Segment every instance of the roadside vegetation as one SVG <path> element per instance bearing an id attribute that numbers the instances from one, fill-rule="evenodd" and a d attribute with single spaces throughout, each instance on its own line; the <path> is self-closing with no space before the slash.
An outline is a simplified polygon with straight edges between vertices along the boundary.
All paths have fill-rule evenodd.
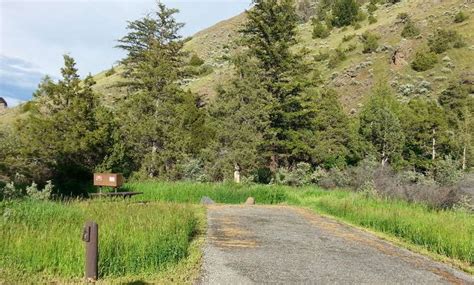
<path id="1" fill-rule="evenodd" d="M 131 281 L 146 279 L 158 281 L 164 278 L 176 278 L 185 280 L 197 272 L 200 253 L 199 247 L 194 245 L 204 228 L 204 210 L 196 206 L 164 203 L 152 203 L 142 204 L 122 202 L 92 201 L 50 202 L 27 199 L 19 201 L 0 202 L 0 237 L 2 241 L 0 245 L 0 270 L 1 274 L 0 282 L 25 281 L 44 282 L 49 281 L 82 281 L 84 272 L 84 246 L 81 240 L 82 231 L 85 221 L 90 220 L 96 221 L 99 225 L 100 252 L 99 257 L 99 277 L 103 280 L 127 279 Z M 187 271 L 172 275 L 172 271 L 179 269 L 186 264 Z M 189 258 L 194 258 L 191 263 L 187 264 Z M 167 272 L 168 276 L 163 276 L 163 272 Z"/>

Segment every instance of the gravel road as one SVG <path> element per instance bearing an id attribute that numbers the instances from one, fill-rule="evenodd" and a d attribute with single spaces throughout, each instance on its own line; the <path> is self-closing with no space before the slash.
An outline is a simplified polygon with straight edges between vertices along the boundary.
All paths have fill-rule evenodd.
<path id="1" fill-rule="evenodd" d="M 473 276 L 404 249 L 395 246 L 368 233 L 322 216 L 316 215 L 306 210 L 284 206 L 208 206 L 208 236 L 204 251 L 203 275 L 197 284 L 257 284 L 266 283 L 289 284 L 446 284 L 474 284 Z"/>

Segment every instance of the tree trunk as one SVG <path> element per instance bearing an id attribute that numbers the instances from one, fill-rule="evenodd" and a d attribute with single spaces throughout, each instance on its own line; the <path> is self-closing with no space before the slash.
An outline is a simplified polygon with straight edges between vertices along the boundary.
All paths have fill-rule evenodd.
<path id="1" fill-rule="evenodd" d="M 436 158 L 436 137 L 435 139 L 436 131 L 434 127 L 433 129 L 432 146 L 432 160 L 434 161 Z"/>
<path id="2" fill-rule="evenodd" d="M 156 155 L 157 149 L 155 141 L 154 143 L 153 141 L 151 153 L 152 155 L 152 164 L 150 168 L 149 169 L 149 177 L 152 178 L 154 177 L 155 171 L 156 159 Z"/>

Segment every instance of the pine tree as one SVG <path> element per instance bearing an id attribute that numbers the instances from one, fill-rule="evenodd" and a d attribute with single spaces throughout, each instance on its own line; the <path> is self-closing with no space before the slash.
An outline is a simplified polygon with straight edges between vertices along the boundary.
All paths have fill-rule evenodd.
<path id="1" fill-rule="evenodd" d="M 88 76 L 85 80 L 81 81 L 77 72 L 76 63 L 72 57 L 64 55 L 65 66 L 61 70 L 62 78 L 56 83 L 49 78 L 45 78 L 35 93 L 35 106 L 26 120 L 20 123 L 18 131 L 21 137 L 23 157 L 35 164 L 40 165 L 45 169 L 36 177 L 36 182 L 40 183 L 52 178 L 57 186 L 68 194 L 73 191 L 81 191 L 79 187 L 68 187 L 77 183 L 89 182 L 95 167 L 100 164 L 108 151 L 110 134 L 112 126 L 108 122 L 109 112 L 101 106 L 92 88 L 95 83 L 92 77 Z"/>
<path id="2" fill-rule="evenodd" d="M 291 48 L 296 44 L 296 29 L 298 20 L 293 0 L 255 0 L 253 9 L 247 12 L 248 20 L 242 31 L 244 45 L 249 49 L 250 55 L 257 60 L 257 77 L 261 83 L 272 97 L 272 103 L 270 117 L 270 129 L 265 138 L 265 154 L 270 161 L 270 167 L 273 171 L 280 165 L 288 166 L 297 162 L 309 159 L 308 151 L 302 151 L 306 136 L 312 133 L 311 124 L 316 111 L 311 107 L 314 100 L 311 93 L 305 91 L 312 85 L 307 75 L 311 74 L 311 69 L 303 63 L 302 56 L 292 52 Z"/>
<path id="3" fill-rule="evenodd" d="M 336 0 L 332 9 L 333 19 L 333 25 L 337 27 L 341 27 L 350 25 L 354 22 L 359 12 L 359 7 L 356 1 L 352 0 Z"/>
<path id="4" fill-rule="evenodd" d="M 158 3 L 158 8 L 154 17 L 150 16 L 128 23 L 129 33 L 121 39 L 118 47 L 128 51 L 128 57 L 122 61 L 127 71 L 126 76 L 129 80 L 124 84 L 130 92 L 123 102 L 118 115 L 121 125 L 117 139 L 116 151 L 111 157 L 112 161 L 107 164 L 112 167 L 126 165 L 128 173 L 141 169 L 143 173 L 150 177 L 163 176 L 170 178 L 176 175 L 176 165 L 189 153 L 191 145 L 196 146 L 195 142 L 200 141 L 199 148 L 207 132 L 203 132 L 203 113 L 196 105 L 197 97 L 182 90 L 179 84 L 181 77 L 181 69 L 184 63 L 183 42 L 177 31 L 184 25 L 177 22 L 174 17 L 178 10 L 167 8 L 163 3 Z M 199 127 L 195 122 L 200 122 Z"/>

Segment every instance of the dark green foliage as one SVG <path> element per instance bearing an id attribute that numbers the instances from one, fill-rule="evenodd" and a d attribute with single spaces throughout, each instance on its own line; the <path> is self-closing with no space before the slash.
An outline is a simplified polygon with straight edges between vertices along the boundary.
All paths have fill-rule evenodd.
<path id="1" fill-rule="evenodd" d="M 377 10 L 378 8 L 376 4 L 377 4 L 377 1 L 371 0 L 368 6 L 367 7 L 367 11 L 371 14 Z"/>
<path id="2" fill-rule="evenodd" d="M 415 55 L 415 57 L 411 64 L 411 66 L 415 71 L 419 71 L 419 72 L 428 70 L 433 68 L 438 61 L 437 55 L 433 52 L 422 50 L 423 51 L 418 51 Z"/>
<path id="3" fill-rule="evenodd" d="M 200 66 L 204 64 L 205 63 L 203 59 L 200 58 L 197 54 L 193 54 L 190 60 L 189 61 L 189 65 L 193 66 L 197 67 L 195 66 Z"/>
<path id="4" fill-rule="evenodd" d="M 387 3 L 394 4 L 401 2 L 401 0 L 386 0 Z"/>
<path id="5" fill-rule="evenodd" d="M 19 136 L 12 137 L 9 143 L 12 147 L 6 157 L 7 165 L 7 173 L 12 178 L 16 172 L 27 176 L 25 182 L 35 181 L 41 185 L 52 178 L 61 194 L 78 194 L 85 189 L 77 186 L 91 179 L 91 174 L 97 165 L 101 163 L 110 145 L 108 138 L 113 127 L 109 119 L 110 112 L 100 106 L 92 87 L 95 83 L 90 75 L 82 82 L 77 73 L 74 59 L 66 55 L 64 59 L 65 65 L 61 70 L 62 78 L 56 83 L 49 78 L 45 78 L 35 93 L 34 107 L 30 110 L 30 116 L 18 124 L 15 131 Z"/>
<path id="6" fill-rule="evenodd" d="M 460 159 L 462 163 L 462 169 L 464 170 L 473 165 L 474 149 L 473 143 L 474 139 L 474 99 L 469 95 L 468 88 L 469 87 L 464 84 L 456 82 L 450 84 L 446 90 L 442 92 L 438 99 L 439 103 L 443 108 L 445 110 L 450 129 L 454 136 L 451 139 L 452 151 L 450 154 L 455 159 Z"/>
<path id="7" fill-rule="evenodd" d="M 355 22 L 357 17 L 359 13 L 359 6 L 356 1 L 352 0 L 336 0 L 332 12 L 334 18 L 332 22 L 334 26 L 339 27 L 347 26 Z"/>
<path id="8" fill-rule="evenodd" d="M 444 52 L 452 48 L 460 48 L 466 45 L 462 36 L 455 31 L 451 30 L 439 29 L 428 39 L 428 45 L 431 51 L 439 54 Z"/>
<path id="9" fill-rule="evenodd" d="M 401 34 L 402 37 L 407 38 L 412 38 L 417 36 L 420 34 L 420 30 L 419 29 L 415 24 L 415 23 L 410 20 L 407 20 Z"/>
<path id="10" fill-rule="evenodd" d="M 380 38 L 378 35 L 371 33 L 367 31 L 368 32 L 364 32 L 361 37 L 361 41 L 363 44 L 363 53 L 368 53 L 375 52 L 378 47 L 378 39 Z"/>
<path id="11" fill-rule="evenodd" d="M 176 22 L 174 15 L 178 10 L 168 8 L 159 2 L 155 17 L 149 16 L 129 23 L 128 27 L 129 33 L 120 40 L 120 47 L 128 52 L 128 56 L 123 62 L 127 71 L 126 77 L 130 80 L 125 83 L 130 93 L 121 104 L 117 115 L 120 125 L 114 137 L 115 143 L 113 151 L 102 167 L 106 170 L 118 171 L 128 174 L 139 170 L 139 177 L 153 177 L 157 176 L 176 180 L 180 175 L 177 170 L 177 165 L 185 158 L 196 154 L 205 146 L 209 136 L 209 131 L 205 124 L 206 120 L 204 112 L 198 108 L 196 103 L 198 99 L 193 94 L 182 91 L 177 81 L 185 75 L 181 72 L 184 62 L 183 42 L 178 34 L 179 29 L 184 25 Z"/>
<path id="12" fill-rule="evenodd" d="M 463 12 L 464 11 L 460 11 L 455 15 L 454 22 L 455 23 L 461 23 L 467 20 L 468 18 L 469 20 L 469 15 Z"/>
<path id="13" fill-rule="evenodd" d="M 435 101 L 430 101 L 420 98 L 410 100 L 404 113 L 404 118 L 402 121 L 406 136 L 406 141 L 404 149 L 404 156 L 406 160 L 418 170 L 426 173 L 430 169 L 432 164 L 435 159 L 445 157 L 449 152 L 449 138 L 447 130 L 448 126 L 443 109 L 439 107 Z"/>
<path id="14" fill-rule="evenodd" d="M 313 23 L 313 38 L 327 38 L 330 34 L 330 32 L 326 25 L 317 20 L 314 20 Z"/>

